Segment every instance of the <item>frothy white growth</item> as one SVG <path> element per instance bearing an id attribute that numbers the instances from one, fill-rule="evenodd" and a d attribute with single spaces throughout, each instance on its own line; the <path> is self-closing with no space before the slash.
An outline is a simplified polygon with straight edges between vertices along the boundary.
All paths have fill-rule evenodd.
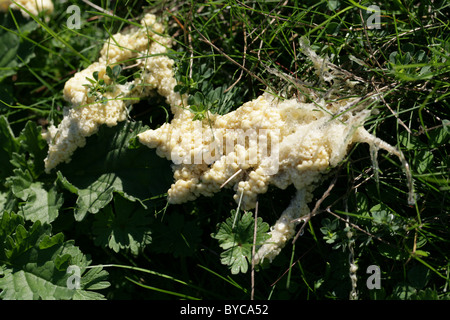
<path id="1" fill-rule="evenodd" d="M 174 204 L 193 200 L 200 196 L 211 196 L 224 186 L 235 190 L 235 200 L 246 210 L 256 207 L 257 195 L 265 193 L 270 185 L 284 189 L 293 184 L 298 191 L 291 203 L 271 230 L 271 238 L 258 251 L 255 258 L 257 262 L 267 259 L 271 261 L 294 235 L 299 218 L 309 213 L 308 203 L 312 201 L 312 193 L 317 183 L 325 172 L 339 164 L 345 157 L 349 148 L 353 143 L 361 141 L 368 142 L 366 137 L 371 136 L 362 126 L 370 111 L 363 108 L 356 111 L 345 111 L 358 101 L 354 98 L 344 99 L 325 103 L 322 99 L 309 103 L 301 102 L 296 98 L 284 100 L 267 93 L 225 115 L 209 114 L 205 120 L 193 120 L 194 115 L 188 111 L 178 111 L 172 121 L 155 130 L 149 130 L 139 135 L 140 142 L 152 148 L 156 148 L 158 155 L 173 161 L 175 182 L 168 191 L 169 202 Z M 266 144 L 270 150 L 253 146 L 267 138 L 276 144 Z M 254 129 L 255 137 L 249 136 L 249 140 L 239 139 L 239 135 Z M 232 140 L 232 145 L 224 143 L 225 148 L 215 148 L 217 141 Z M 211 158 L 198 156 L 211 153 L 215 149 L 215 158 Z"/>
<path id="2" fill-rule="evenodd" d="M 333 116 L 356 100 L 350 99 L 328 104 L 322 101 L 314 103 L 303 103 L 295 99 L 281 100 L 267 93 L 254 100 L 246 103 L 236 110 L 225 115 L 210 114 L 205 120 L 193 120 L 194 115 L 188 111 L 178 111 L 172 121 L 155 130 L 149 130 L 139 135 L 140 142 L 152 148 L 156 148 L 158 155 L 173 161 L 175 182 L 168 191 L 170 203 L 181 203 L 195 199 L 201 195 L 210 196 L 219 191 L 223 184 L 236 190 L 235 199 L 242 201 L 241 206 L 245 209 L 254 208 L 258 194 L 265 193 L 271 184 L 283 189 L 293 184 L 299 191 L 317 182 L 323 172 L 339 163 L 347 154 L 348 146 L 354 142 L 355 132 L 364 129 L 359 127 L 369 112 L 361 111 L 354 114 L 348 112 L 337 118 Z M 247 133 L 248 139 L 242 138 Z"/>
<path id="3" fill-rule="evenodd" d="M 147 96 L 156 91 L 165 98 L 170 105 L 176 105 L 181 103 L 181 97 L 172 90 L 176 84 L 173 72 L 173 60 L 167 57 L 167 50 L 171 43 L 171 39 L 160 35 L 165 31 L 163 25 L 156 21 L 155 15 L 147 14 L 141 21 L 142 27 L 131 27 L 107 40 L 102 49 L 99 60 L 76 74 L 66 82 L 64 89 L 64 98 L 70 103 L 70 107 L 64 109 L 64 117 L 58 127 L 50 126 L 44 137 L 49 143 L 49 152 L 44 164 L 48 173 L 60 163 L 70 161 L 72 154 L 76 149 L 85 145 L 85 138 L 97 132 L 101 124 L 113 126 L 127 118 L 127 106 L 137 102 L 139 98 Z M 113 83 L 106 73 L 107 66 L 113 67 L 118 64 L 127 64 L 139 70 L 141 75 L 131 81 L 124 84 Z M 92 89 L 92 85 L 87 78 L 93 78 L 93 72 L 98 72 L 98 81 L 103 80 L 106 85 L 111 85 L 107 91 L 101 94 L 88 94 Z"/>
<path id="4" fill-rule="evenodd" d="M 12 9 L 20 9 L 22 13 L 25 17 L 29 17 L 28 13 L 27 13 L 19 7 L 22 6 L 28 11 L 32 14 L 36 16 L 41 12 L 45 12 L 47 14 L 51 14 L 54 8 L 52 0 L 16 0 L 16 4 L 9 0 L 0 0 L 0 11 L 7 11 L 9 7 Z"/>
<path id="5" fill-rule="evenodd" d="M 203 120 L 194 120 L 194 114 L 181 108 L 175 110 L 173 120 L 154 130 L 149 130 L 139 135 L 140 142 L 156 150 L 158 155 L 173 161 L 174 177 L 175 181 L 168 191 L 169 202 L 175 204 L 193 200 L 200 196 L 211 196 L 223 187 L 233 188 L 235 201 L 245 209 L 251 209 L 255 207 L 258 195 L 265 193 L 270 185 L 284 189 L 293 184 L 297 190 L 297 194 L 270 231 L 271 238 L 261 245 L 253 260 L 258 263 L 266 259 L 271 261 L 294 235 L 297 224 L 310 213 L 308 205 L 313 199 L 313 192 L 322 175 L 343 161 L 350 147 L 357 142 L 364 142 L 377 149 L 382 148 L 397 155 L 404 161 L 401 152 L 367 132 L 363 126 L 370 113 L 367 101 L 362 103 L 359 98 L 342 98 L 341 93 L 330 94 L 326 103 L 318 92 L 302 88 L 309 92 L 308 103 L 305 96 L 296 98 L 282 99 L 268 93 L 244 104 L 236 110 L 225 115 L 210 114 Z M 326 60 L 319 57 L 309 47 L 306 42 L 302 42 L 303 51 L 312 61 L 321 80 L 325 83 L 342 79 L 340 70 Z M 355 89 L 354 82 L 345 81 L 342 85 L 351 91 Z M 249 139 L 238 139 L 244 135 Z M 261 141 L 266 148 L 260 148 Z"/>
<path id="6" fill-rule="evenodd" d="M 306 197 L 310 197 L 311 193 L 306 191 L 306 188 L 298 190 L 295 196 L 288 207 L 282 214 L 270 231 L 271 238 L 264 244 L 258 250 L 253 258 L 256 264 L 265 259 L 272 261 L 279 253 L 289 239 L 293 238 L 296 231 L 296 227 L 300 221 L 300 218 L 308 215 L 309 209 L 307 203 L 312 200 Z"/>
<path id="7" fill-rule="evenodd" d="M 77 74 L 65 84 L 64 96 L 72 105 L 65 110 L 65 116 L 58 128 L 50 127 L 46 135 L 49 145 L 49 154 L 45 160 L 46 170 L 50 172 L 59 162 L 69 161 L 74 150 L 84 145 L 86 137 L 96 132 L 101 124 L 112 126 L 126 119 L 126 105 L 133 102 L 121 98 L 146 96 L 155 91 L 166 98 L 173 114 L 173 119 L 155 130 L 149 130 L 138 135 L 140 142 L 156 150 L 157 154 L 173 162 L 174 182 L 168 191 L 169 202 L 175 204 L 187 202 L 202 196 L 212 196 L 224 187 L 234 189 L 236 202 L 246 211 L 255 207 L 258 195 L 266 193 L 270 185 L 283 189 L 293 184 L 297 191 L 293 200 L 270 231 L 271 238 L 261 245 L 253 260 L 257 262 L 273 259 L 294 235 L 297 224 L 310 213 L 308 205 L 313 199 L 313 191 L 324 174 L 344 160 L 351 145 L 357 142 L 366 142 L 375 150 L 382 148 L 399 156 L 407 167 L 402 154 L 394 148 L 367 132 L 363 126 L 370 113 L 367 103 L 362 103 L 353 90 L 354 84 L 344 80 L 344 86 L 352 92 L 347 99 L 335 83 L 325 99 L 319 92 L 304 87 L 302 92 L 309 92 L 309 96 L 280 98 L 268 92 L 224 115 L 207 113 L 203 120 L 194 120 L 194 115 L 186 105 L 186 99 L 173 91 L 176 84 L 172 68 L 174 62 L 165 55 L 171 39 L 158 35 L 164 31 L 153 15 L 146 15 L 142 22 L 143 28 L 132 27 L 116 35 L 104 45 L 99 61 Z M 109 65 L 131 60 L 143 72 L 141 77 L 125 85 L 118 85 L 104 95 L 108 99 L 107 103 L 95 102 L 95 97 L 89 96 L 86 77 L 90 77 L 95 70 L 99 78 L 110 84 L 105 68 Z M 340 71 L 326 60 L 318 57 L 303 40 L 302 48 L 307 57 L 312 61 L 323 84 L 346 78 L 337 75 Z"/>

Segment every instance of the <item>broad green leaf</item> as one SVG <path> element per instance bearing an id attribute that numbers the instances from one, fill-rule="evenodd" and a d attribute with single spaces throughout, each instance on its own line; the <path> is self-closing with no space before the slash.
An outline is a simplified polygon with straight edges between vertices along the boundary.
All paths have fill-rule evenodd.
<path id="1" fill-rule="evenodd" d="M 145 246 L 151 242 L 151 233 L 150 229 L 151 217 L 148 211 L 139 204 L 130 202 L 117 194 L 111 204 L 104 208 L 95 215 L 95 220 L 93 224 L 93 233 L 95 236 L 95 244 L 108 247 L 117 252 L 124 249 L 130 250 L 132 254 L 137 255 Z"/>
<path id="2" fill-rule="evenodd" d="M 87 213 L 96 213 L 107 205 L 113 198 L 113 193 L 117 192 L 122 194 L 128 199 L 133 201 L 138 200 L 142 202 L 154 196 L 166 193 L 172 182 L 172 172 L 169 162 L 157 156 L 155 151 L 141 146 L 137 147 L 133 144 L 137 134 L 146 129 L 138 122 L 123 122 L 112 128 L 102 126 L 97 134 L 88 138 L 86 146 L 77 150 L 72 157 L 72 162 L 60 166 L 59 180 L 66 189 L 78 195 L 77 205 L 75 216 L 77 220 L 82 220 Z"/>
<path id="3" fill-rule="evenodd" d="M 430 134 L 430 138 L 429 143 L 431 147 L 439 147 L 444 144 L 449 143 L 450 139 L 450 121 L 446 119 L 442 120 L 442 127 L 436 128 L 437 129 L 431 131 Z"/>
<path id="4" fill-rule="evenodd" d="M 1 192 L 0 190 L 0 212 L 6 211 L 10 212 L 14 210 L 16 203 L 16 198 L 13 194 L 11 190 L 9 190 L 5 192 Z"/>
<path id="5" fill-rule="evenodd" d="M 88 270 L 83 276 L 80 283 L 82 287 L 86 290 L 77 293 L 85 293 L 93 294 L 95 293 L 90 291 L 84 291 L 87 290 L 100 290 L 108 288 L 110 285 L 110 283 L 104 280 L 108 277 L 108 272 L 102 269 L 102 267 L 95 267 L 86 270 Z"/>
<path id="6" fill-rule="evenodd" d="M 33 183 L 32 177 L 28 171 L 24 171 L 19 169 L 15 169 L 14 172 L 15 176 L 8 178 L 8 182 L 7 182 L 15 196 L 22 199 L 22 200 L 26 201 L 32 192 L 30 188 Z"/>
<path id="7" fill-rule="evenodd" d="M 77 203 L 78 207 L 76 214 L 77 220 L 81 220 L 87 212 L 96 213 L 105 206 L 112 200 L 114 188 L 113 185 L 115 178 L 113 177 L 114 173 L 110 175 L 106 175 L 99 177 L 99 179 L 93 182 L 88 188 L 79 190 L 77 191 L 78 197 Z"/>
<path id="8" fill-rule="evenodd" d="M 425 143 L 424 143 L 416 136 L 410 134 L 406 131 L 403 131 L 399 133 L 399 141 L 407 150 L 416 149 L 422 149 L 427 147 Z"/>
<path id="9" fill-rule="evenodd" d="M 31 121 L 27 122 L 20 134 L 16 139 L 11 129 L 6 118 L 2 116 L 0 119 L 0 181 L 5 182 L 0 188 L 7 187 L 8 193 L 0 192 L 0 211 L 5 210 L 10 211 L 14 210 L 17 201 L 16 197 L 26 202 L 22 205 L 23 212 L 28 220 L 35 221 L 40 219 L 44 222 L 51 222 L 57 217 L 59 208 L 62 204 L 62 197 L 57 192 L 53 185 L 44 186 L 44 183 L 34 181 L 44 172 L 43 160 L 46 155 L 46 143 L 41 136 L 41 128 Z M 19 169 L 12 169 L 15 167 Z"/>
<path id="10" fill-rule="evenodd" d="M 47 154 L 47 143 L 42 137 L 42 128 L 37 126 L 35 122 L 31 121 L 28 121 L 18 137 L 18 141 L 20 144 L 21 152 L 27 152 L 29 156 L 27 163 L 27 169 L 31 170 L 35 177 L 39 176 L 40 174 L 44 172 L 44 160 Z"/>
<path id="11" fill-rule="evenodd" d="M 59 210 L 63 204 L 63 200 L 62 196 L 54 186 L 47 190 L 43 188 L 42 184 L 35 183 L 31 188 L 32 192 L 26 203 L 23 207 L 23 211 L 27 219 L 28 219 L 34 222 L 39 220 L 43 222 L 51 223 L 56 219 L 59 213 Z"/>
<path id="12" fill-rule="evenodd" d="M 21 205 L 21 211 L 26 219 L 34 222 L 38 221 L 50 223 L 57 218 L 59 209 L 63 204 L 63 198 L 54 185 L 47 187 L 41 182 L 34 182 L 29 172 L 18 169 L 14 170 L 15 175 L 7 179 L 13 194 L 25 202 Z"/>
<path id="13" fill-rule="evenodd" d="M 416 152 L 415 156 L 413 159 L 412 164 L 416 171 L 420 174 L 426 173 L 431 169 L 433 169 L 432 166 L 434 158 L 433 154 L 431 151 L 427 150 L 421 150 Z"/>
<path id="14" fill-rule="evenodd" d="M 4 213 L 0 219 L 0 263 L 3 273 L 0 279 L 0 299 L 26 300 L 33 299 L 55 299 L 60 300 L 64 299 L 103 298 L 101 294 L 89 291 L 104 288 L 109 284 L 105 280 L 107 273 L 100 268 L 92 269 L 86 273 L 90 263 L 84 254 L 70 241 L 64 241 L 63 234 L 51 235 L 51 226 L 41 224 L 39 220 L 27 229 L 24 224 L 24 220 L 20 215 Z M 68 272 L 69 265 L 79 272 L 74 275 Z M 79 279 L 78 285 L 71 287 L 71 279 Z"/>
<path id="15" fill-rule="evenodd" d="M 227 218 L 226 221 L 218 225 L 218 232 L 212 235 L 212 237 L 218 240 L 220 247 L 225 250 L 221 254 L 221 263 L 229 266 L 232 274 L 236 274 L 240 272 L 246 273 L 248 269 L 248 261 L 251 261 L 252 257 L 252 250 L 254 239 L 254 224 L 255 222 L 251 212 L 245 212 L 243 216 L 234 210 L 231 213 L 231 217 Z M 267 233 L 269 229 L 269 225 L 258 218 L 257 223 L 257 227 L 255 243 L 257 246 L 261 244 L 271 236 Z"/>

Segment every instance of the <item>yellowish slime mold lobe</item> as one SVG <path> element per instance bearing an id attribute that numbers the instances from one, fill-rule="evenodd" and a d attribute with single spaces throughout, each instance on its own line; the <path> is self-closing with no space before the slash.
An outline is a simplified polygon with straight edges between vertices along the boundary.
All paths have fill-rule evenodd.
<path id="1" fill-rule="evenodd" d="M 143 97 L 155 90 L 164 97 L 171 108 L 173 119 L 154 130 L 149 130 L 139 134 L 139 141 L 150 148 L 155 148 L 158 155 L 173 162 L 174 182 L 168 191 L 169 202 L 175 204 L 194 200 L 200 196 L 211 196 L 220 191 L 222 187 L 234 188 L 234 200 L 246 210 L 255 208 L 258 195 L 266 193 L 270 184 L 284 190 L 292 184 L 297 191 L 291 202 L 271 229 L 271 238 L 259 247 L 253 260 L 258 263 L 266 259 L 272 261 L 288 241 L 294 236 L 297 224 L 310 215 L 309 203 L 313 200 L 313 192 L 324 173 L 344 160 L 351 145 L 358 142 L 369 143 L 374 154 L 381 148 L 398 156 L 408 170 L 407 164 L 401 152 L 368 132 L 363 126 L 370 113 L 368 100 L 362 103 L 361 95 L 352 94 L 350 98 L 341 98 L 341 93 L 333 89 L 326 100 L 312 89 L 302 88 L 310 96 L 290 97 L 280 97 L 268 91 L 255 99 L 245 103 L 234 111 L 224 115 L 208 113 L 204 119 L 198 121 L 189 109 L 186 97 L 180 95 L 174 90 L 176 82 L 172 68 L 175 62 L 165 55 L 172 39 L 160 35 L 164 32 L 162 24 L 158 23 L 155 16 L 148 14 L 141 21 L 142 28 L 133 27 L 115 35 L 104 44 L 99 61 L 78 73 L 65 84 L 64 95 L 71 107 L 66 108 L 64 118 L 58 127 L 51 126 L 45 136 L 49 144 L 49 152 L 44 164 L 48 173 L 61 162 L 68 162 L 76 148 L 84 146 L 86 137 L 95 133 L 102 124 L 113 126 L 127 118 L 127 101 L 117 97 Z M 88 95 L 87 80 L 95 71 L 107 84 L 110 80 L 105 72 L 108 65 L 122 63 L 134 58 L 143 72 L 143 77 L 134 80 L 133 85 L 117 85 L 114 90 L 106 93 L 107 103 L 98 102 Z M 336 67 L 320 57 L 303 41 L 302 46 L 303 52 L 313 63 L 322 82 L 339 81 L 343 78 Z M 412 178 L 406 169 L 411 188 L 410 199 L 413 203 Z M 342 79 L 345 88 L 352 88 L 354 83 Z"/>

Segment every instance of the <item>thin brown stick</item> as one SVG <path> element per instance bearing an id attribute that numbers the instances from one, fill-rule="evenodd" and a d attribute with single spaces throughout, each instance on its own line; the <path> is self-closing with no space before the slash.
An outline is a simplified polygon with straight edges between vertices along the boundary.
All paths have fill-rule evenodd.
<path id="1" fill-rule="evenodd" d="M 255 210 L 254 225 L 253 244 L 252 250 L 251 273 L 251 300 L 254 300 L 255 278 L 254 280 L 255 272 L 255 262 L 253 258 L 255 256 L 256 252 L 256 242 L 257 228 L 258 208 L 258 202 L 256 202 Z"/>
<path id="2" fill-rule="evenodd" d="M 362 10 L 360 8 L 359 12 L 361 20 L 363 24 L 363 31 L 365 35 L 367 43 L 370 53 L 369 59 L 375 62 L 378 66 L 384 75 L 384 71 L 379 62 L 377 59 L 374 59 L 374 52 L 371 45 L 368 35 L 367 30 L 367 26 L 364 19 L 362 14 Z"/>
<path id="3" fill-rule="evenodd" d="M 224 52 L 210 41 L 193 25 L 191 26 L 198 32 L 202 39 L 200 40 L 206 43 L 212 47 L 227 59 L 231 62 L 239 67 L 256 79 L 262 83 L 267 87 L 270 87 L 268 83 L 252 72 L 233 59 Z"/>
<path id="4" fill-rule="evenodd" d="M 328 188 L 324 193 L 321 198 L 317 201 L 313 210 L 305 217 L 298 218 L 297 220 L 303 220 L 304 222 L 303 224 L 297 233 L 292 242 L 292 244 L 296 244 L 295 243 L 305 227 L 309 220 L 318 213 L 319 208 L 321 204 L 329 195 L 331 191 L 334 187 L 336 183 L 338 174 L 336 172 L 336 174 L 333 180 L 330 184 Z"/>
<path id="5" fill-rule="evenodd" d="M 343 222 L 347 223 L 354 228 L 369 236 L 370 237 L 375 239 L 388 245 L 392 245 L 390 243 L 378 237 L 377 237 L 370 233 L 364 230 L 360 227 L 359 226 L 347 221 L 347 220 L 335 213 L 330 210 L 330 207 L 327 207 L 325 211 L 329 213 L 334 216 L 340 220 L 345 221 Z"/>
<path id="6" fill-rule="evenodd" d="M 108 15 L 110 15 L 116 17 L 116 16 L 113 12 L 106 10 L 99 6 L 95 4 L 88 0 L 81 0 L 85 3 L 95 9 L 99 11 Z"/>
<path id="7" fill-rule="evenodd" d="M 416 31 L 423 30 L 440 25 L 440 23 L 432 23 L 434 24 L 430 24 L 423 26 L 417 27 L 413 29 L 399 34 L 398 36 L 394 37 L 385 43 L 380 47 L 373 53 L 374 55 L 378 53 L 378 52 L 382 50 L 387 46 L 394 42 L 399 38 L 405 35 L 416 32 Z"/>
<path id="8" fill-rule="evenodd" d="M 398 115 L 390 106 L 386 101 L 383 96 L 380 92 L 376 84 L 375 85 L 373 81 L 371 81 L 373 86 L 378 94 L 379 94 L 380 98 L 384 104 L 390 111 L 395 117 L 400 124 L 407 130 L 409 134 L 412 134 L 411 130 L 407 127 L 405 123 L 398 117 Z"/>
<path id="9" fill-rule="evenodd" d="M 313 247 L 311 247 L 305 252 L 294 262 L 290 265 L 276 281 L 270 285 L 271 287 L 275 285 L 288 273 L 290 269 L 296 265 L 301 259 L 313 249 Z"/>
<path id="10" fill-rule="evenodd" d="M 243 29 L 244 35 L 244 46 L 243 59 L 242 66 L 245 67 L 246 60 L 247 44 L 247 33 L 245 28 Z M 227 88 L 224 92 L 225 93 L 230 90 L 241 80 L 243 74 L 243 70 L 242 68 L 240 74 L 238 78 L 231 86 Z"/>
<path id="11" fill-rule="evenodd" d="M 221 188 L 222 188 L 230 181 L 241 172 L 242 172 L 242 169 L 240 169 L 236 172 L 223 183 L 220 187 Z"/>

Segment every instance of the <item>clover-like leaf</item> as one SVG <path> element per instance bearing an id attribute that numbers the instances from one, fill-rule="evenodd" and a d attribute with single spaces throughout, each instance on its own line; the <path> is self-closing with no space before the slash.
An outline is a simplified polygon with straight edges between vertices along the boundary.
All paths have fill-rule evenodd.
<path id="1" fill-rule="evenodd" d="M 253 244 L 255 241 L 255 245 L 260 245 L 270 237 L 268 233 L 269 227 L 268 223 L 263 222 L 261 218 L 257 219 L 256 239 L 254 240 L 255 219 L 253 217 L 251 212 L 246 212 L 242 215 L 234 210 L 232 210 L 231 217 L 228 217 L 225 222 L 219 224 L 217 233 L 213 234 L 212 237 L 218 240 L 220 247 L 225 250 L 221 254 L 221 263 L 229 266 L 232 274 L 236 274 L 240 272 L 246 273 L 248 269 L 248 261 L 251 261 Z"/>
<path id="2" fill-rule="evenodd" d="M 104 299 L 102 294 L 92 291 L 110 286 L 105 280 L 108 273 L 100 268 L 86 272 L 89 267 L 90 262 L 82 252 L 70 241 L 65 241 L 62 232 L 52 236 L 50 225 L 42 224 L 39 220 L 29 227 L 26 226 L 23 218 L 17 214 L 4 212 L 0 219 L 0 264 L 1 268 L 0 281 L 0 299 L 12 299 L 19 300 L 42 299 L 62 300 L 73 299 Z M 70 279 L 75 275 L 68 273 L 69 266 L 75 267 L 78 272 L 75 276 L 79 281 L 77 286 L 70 286 Z"/>

